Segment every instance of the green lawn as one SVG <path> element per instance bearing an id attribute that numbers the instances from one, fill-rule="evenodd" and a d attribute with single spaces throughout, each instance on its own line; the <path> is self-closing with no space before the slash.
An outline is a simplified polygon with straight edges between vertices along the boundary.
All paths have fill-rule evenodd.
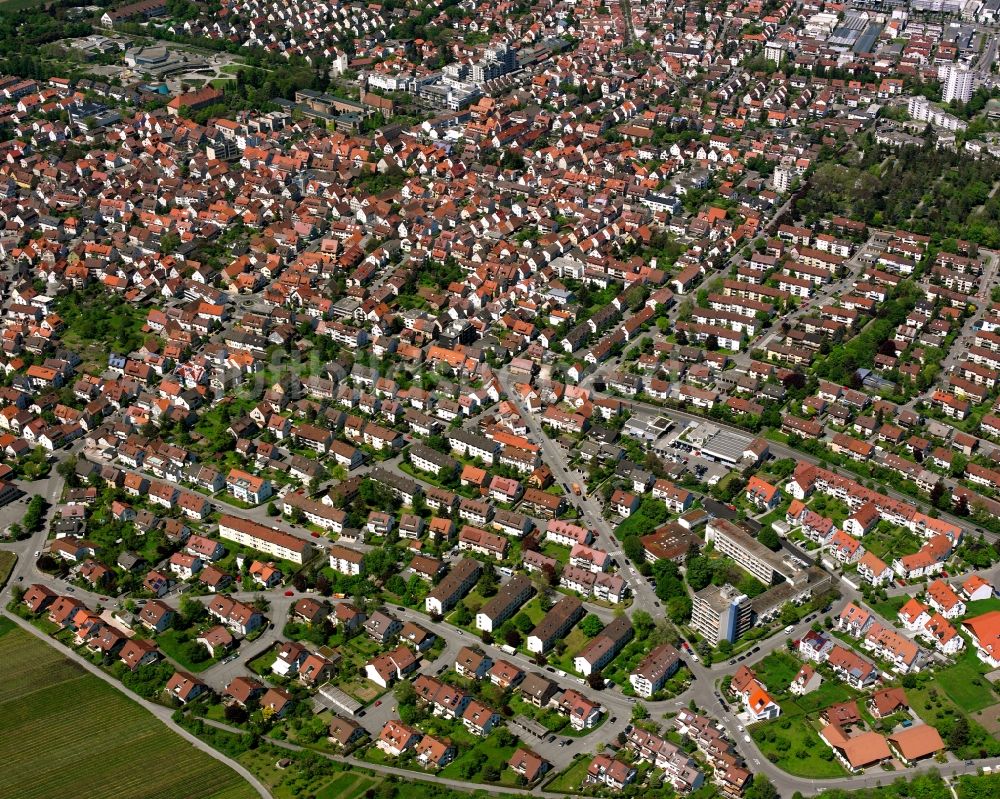
<path id="1" fill-rule="evenodd" d="M 976 656 L 972 646 L 968 642 L 961 656 L 955 664 L 936 672 L 933 681 L 942 688 L 947 695 L 954 703 L 967 712 L 976 712 L 996 703 L 997 697 L 990 684 L 983 676 L 982 665 Z"/>
<path id="2" fill-rule="evenodd" d="M 469 779 L 473 782 L 483 782 L 482 769 L 470 778 L 464 777 L 463 765 L 468 761 L 475 758 L 477 752 L 486 756 L 486 762 L 481 766 L 491 765 L 503 774 L 507 762 L 513 754 L 515 746 L 502 747 L 497 744 L 495 734 L 487 738 L 478 740 L 473 747 L 463 752 L 451 763 L 440 772 L 442 777 L 456 779 Z"/>
<path id="3" fill-rule="evenodd" d="M 215 658 L 208 658 L 199 662 L 195 662 L 188 657 L 184 650 L 187 643 L 180 642 L 177 630 L 169 629 L 156 637 L 156 642 L 164 654 L 174 660 L 185 669 L 193 673 L 202 672 L 219 661 Z"/>
<path id="4" fill-rule="evenodd" d="M 155 796 L 183 796 L 187 799 L 249 799 L 258 795 L 235 773 L 168 730 L 150 714 L 95 677 L 88 674 L 51 647 L 18 628 L 0 630 L 0 747 L 0 795 L 22 799 L 49 799 L 56 796 L 78 796 L 93 799 L 137 799 Z"/>
<path id="5" fill-rule="evenodd" d="M 762 660 L 750 667 L 767 687 L 770 692 L 776 695 L 786 693 L 789 685 L 801 669 L 801 663 L 787 651 L 776 650 Z"/>
<path id="6" fill-rule="evenodd" d="M 541 607 L 539 598 L 536 596 L 521 608 L 521 612 L 525 613 L 536 626 L 545 617 L 546 613 Z"/>
<path id="7" fill-rule="evenodd" d="M 781 769 L 793 775 L 821 779 L 831 779 L 846 775 L 846 770 L 834 759 L 832 751 L 820 738 L 812 723 L 803 716 L 793 718 L 783 717 L 751 727 L 750 733 L 764 755 Z"/>
<path id="8" fill-rule="evenodd" d="M 815 691 L 782 704 L 783 712 L 787 714 L 796 706 L 805 714 L 817 714 L 821 710 L 833 704 L 849 700 L 858 696 L 857 692 L 845 684 L 835 679 L 825 679 L 822 685 Z"/>
<path id="9" fill-rule="evenodd" d="M 275 647 L 270 647 L 247 664 L 248 668 L 257 674 L 263 674 L 264 670 L 271 668 L 276 659 L 277 653 Z"/>
<path id="10" fill-rule="evenodd" d="M 581 757 L 544 787 L 547 791 L 551 791 L 569 793 L 578 793 L 587 774 L 590 758 L 586 757 Z"/>
<path id="11" fill-rule="evenodd" d="M 988 599 L 980 600 L 967 603 L 965 616 L 962 618 L 969 618 L 981 615 L 996 610 L 1000 610 L 1000 598 L 993 597 Z M 0 586 L 4 581 L 0 578 Z M 0 571 L 0 577 L 2 577 L 2 571 Z"/>
<path id="12" fill-rule="evenodd" d="M 574 674 L 576 673 L 573 667 L 573 658 L 591 641 L 578 627 L 574 627 L 565 638 L 565 649 L 562 655 L 558 656 L 554 653 L 549 657 L 550 662 L 558 668 Z"/>
<path id="13" fill-rule="evenodd" d="M 889 563 L 896 557 L 917 552 L 923 543 L 921 538 L 906 528 L 900 527 L 891 527 L 887 530 L 881 525 L 865 536 L 865 546 L 867 550 Z"/>
<path id="14" fill-rule="evenodd" d="M 888 597 L 886 600 L 871 604 L 872 609 L 883 618 L 890 622 L 896 622 L 898 611 L 911 598 L 906 595 Z"/>
<path id="15" fill-rule="evenodd" d="M 560 567 L 564 566 L 568 563 L 570 555 L 570 549 L 559 544 L 550 541 L 544 543 L 541 548 L 541 553 L 558 561 Z"/>

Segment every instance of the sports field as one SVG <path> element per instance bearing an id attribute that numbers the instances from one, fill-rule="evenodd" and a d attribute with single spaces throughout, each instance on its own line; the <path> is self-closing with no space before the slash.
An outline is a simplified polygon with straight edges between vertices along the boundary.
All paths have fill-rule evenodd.
<path id="1" fill-rule="evenodd" d="M 91 799 L 160 799 L 183 796 L 187 799 L 251 799 L 258 794 L 237 774 L 162 726 L 153 716 L 108 685 L 62 656 L 57 650 L 0 617 L 0 763 L 0 796 L 22 799 L 46 799 L 76 796 Z"/>

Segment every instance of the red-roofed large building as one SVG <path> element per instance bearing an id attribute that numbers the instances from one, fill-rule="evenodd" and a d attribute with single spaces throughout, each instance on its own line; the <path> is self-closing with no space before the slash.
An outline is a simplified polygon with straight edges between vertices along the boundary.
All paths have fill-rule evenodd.
<path id="1" fill-rule="evenodd" d="M 922 724 L 901 729 L 888 737 L 889 744 L 905 764 L 910 765 L 918 761 L 932 756 L 946 748 L 937 730 L 933 726 Z"/>
<path id="2" fill-rule="evenodd" d="M 929 604 L 943 616 L 948 619 L 956 618 L 965 614 L 966 606 L 964 602 L 948 583 L 942 580 L 938 579 L 933 581 L 928 585 L 926 593 Z"/>
<path id="3" fill-rule="evenodd" d="M 871 552 L 867 550 L 857 562 L 857 571 L 858 575 L 868 582 L 875 586 L 880 586 L 892 580 L 893 576 L 892 569 L 882 560 Z"/>
<path id="4" fill-rule="evenodd" d="M 761 510 L 772 510 L 781 503 L 781 493 L 779 489 L 755 475 L 750 478 L 745 489 L 746 500 Z"/>
<path id="5" fill-rule="evenodd" d="M 776 718 L 781 714 L 781 708 L 770 696 L 765 685 L 756 677 L 755 673 L 745 666 L 741 666 L 731 679 L 730 689 L 743 703 L 745 714 L 751 723 Z"/>
<path id="6" fill-rule="evenodd" d="M 1000 611 L 994 610 L 967 620 L 963 624 L 972 637 L 972 641 L 976 648 L 979 659 L 993 668 L 1000 668 Z"/>
<path id="7" fill-rule="evenodd" d="M 219 533 L 220 537 L 257 550 L 282 560 L 287 560 L 300 565 L 307 560 L 313 549 L 309 542 L 288 533 L 243 518 L 225 514 L 219 521 Z"/>
<path id="8" fill-rule="evenodd" d="M 967 602 L 977 601 L 992 598 L 994 591 L 992 584 L 984 578 L 978 575 L 972 575 L 962 584 L 960 592 Z"/>

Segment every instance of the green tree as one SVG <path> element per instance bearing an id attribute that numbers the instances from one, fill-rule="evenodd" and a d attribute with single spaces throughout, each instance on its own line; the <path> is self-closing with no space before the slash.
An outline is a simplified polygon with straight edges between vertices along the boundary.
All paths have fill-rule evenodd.
<path id="1" fill-rule="evenodd" d="M 948 736 L 948 745 L 950 749 L 955 750 L 961 749 L 969 743 L 970 735 L 970 727 L 967 719 L 964 715 L 960 714 L 955 717 L 954 722 Z"/>
<path id="2" fill-rule="evenodd" d="M 793 603 L 789 602 L 782 607 L 780 615 L 781 620 L 785 625 L 795 624 L 799 619 L 800 614 L 798 608 Z"/>
<path id="3" fill-rule="evenodd" d="M 744 795 L 747 799 L 778 799 L 778 792 L 772 783 L 765 777 L 761 774 L 755 774 L 751 784 Z"/>
<path id="4" fill-rule="evenodd" d="M 684 624 L 690 619 L 692 611 L 692 601 L 687 595 L 671 597 L 667 602 L 666 607 L 666 611 L 668 618 L 676 624 Z"/>
<path id="5" fill-rule="evenodd" d="M 472 614 L 463 602 L 459 602 L 455 608 L 452 620 L 457 626 L 468 626 L 472 620 Z"/>
<path id="6" fill-rule="evenodd" d="M 757 537 L 758 542 L 772 551 L 777 551 L 781 548 L 781 544 L 778 534 L 769 526 L 765 526 L 760 532 Z"/>
<path id="7" fill-rule="evenodd" d="M 208 618 L 207 610 L 204 604 L 193 597 L 186 595 L 181 598 L 179 608 L 180 616 L 184 627 L 189 628 L 203 621 Z"/>
<path id="8" fill-rule="evenodd" d="M 712 581 L 713 573 L 713 568 L 711 562 L 707 557 L 699 556 L 690 559 L 686 566 L 686 571 L 685 575 L 687 582 L 691 589 L 697 592 L 704 588 Z"/>
<path id="9" fill-rule="evenodd" d="M 520 612 L 514 617 L 513 622 L 514 625 L 521 633 L 526 635 L 531 632 L 535 625 L 527 614 L 523 612 Z"/>
<path id="10" fill-rule="evenodd" d="M 652 617 L 647 611 L 641 610 L 636 610 L 632 616 L 632 624 L 635 631 L 636 638 L 641 641 L 648 637 L 655 627 L 655 623 Z"/>
<path id="11" fill-rule="evenodd" d="M 604 628 L 604 623 L 596 614 L 590 613 L 580 622 L 579 629 L 589 638 L 593 638 L 599 634 Z"/>

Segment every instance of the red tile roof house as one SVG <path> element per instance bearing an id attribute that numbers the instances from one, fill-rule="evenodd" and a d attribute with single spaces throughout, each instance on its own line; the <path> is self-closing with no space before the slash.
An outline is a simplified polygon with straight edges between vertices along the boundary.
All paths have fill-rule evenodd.
<path id="1" fill-rule="evenodd" d="M 205 561 L 213 562 L 222 558 L 225 554 L 225 547 L 219 542 L 197 534 L 192 534 L 186 541 L 184 550 L 187 554 L 196 556 Z"/>
<path id="2" fill-rule="evenodd" d="M 588 699 L 573 689 L 567 689 L 558 700 L 552 700 L 561 711 L 569 716 L 571 724 L 575 730 L 590 729 L 596 725 L 602 714 L 600 705 Z"/>
<path id="3" fill-rule="evenodd" d="M 264 478 L 258 477 L 237 469 L 232 469 L 226 479 L 226 484 L 228 492 L 237 499 L 255 505 L 265 501 L 271 496 L 272 492 L 270 481 Z"/>
<path id="4" fill-rule="evenodd" d="M 404 724 L 400 721 L 391 720 L 386 722 L 381 731 L 376 746 L 388 755 L 393 757 L 397 757 L 406 751 L 416 746 L 423 737 L 423 733 L 415 728 Z"/>
<path id="5" fill-rule="evenodd" d="M 879 690 L 872 694 L 868 703 L 869 712 L 876 718 L 885 718 L 901 710 L 908 710 L 909 706 L 905 691 L 900 687 Z"/>
<path id="6" fill-rule="evenodd" d="M 611 506 L 620 517 L 627 518 L 634 512 L 637 511 L 640 505 L 640 499 L 634 494 L 617 489 L 613 494 L 611 498 Z"/>
<path id="7" fill-rule="evenodd" d="M 119 653 L 119 660 L 133 672 L 141 666 L 153 663 L 162 656 L 154 643 L 148 640 L 134 638 L 125 643 Z"/>
<path id="8" fill-rule="evenodd" d="M 266 618 L 252 607 L 226 597 L 215 596 L 208 604 L 208 614 L 217 619 L 235 633 L 244 636 L 262 626 L 266 623 Z"/>
<path id="9" fill-rule="evenodd" d="M 209 690 L 206 684 L 193 675 L 182 671 L 177 671 L 168 681 L 164 691 L 170 696 L 175 698 L 182 704 L 186 704 Z"/>
<path id="10" fill-rule="evenodd" d="M 966 610 L 966 604 L 952 588 L 949 584 L 942 580 L 938 579 L 929 583 L 926 592 L 929 604 L 943 615 L 946 619 L 950 619 L 965 615 Z"/>
<path id="11" fill-rule="evenodd" d="M 478 680 L 484 678 L 492 665 L 492 661 L 488 655 L 474 650 L 468 647 L 463 647 L 456 657 L 454 668 L 459 675 L 468 678 Z"/>
<path id="12" fill-rule="evenodd" d="M 244 707 L 251 701 L 263 695 L 265 690 L 265 686 L 255 679 L 243 676 L 238 676 L 231 681 L 225 688 L 222 695 L 234 703 Z"/>
<path id="13" fill-rule="evenodd" d="M 298 678 L 301 683 L 308 685 L 316 685 L 326 681 L 332 676 L 334 668 L 334 663 L 319 654 L 310 653 L 303 661 L 300 665 L 298 671 Z"/>
<path id="14" fill-rule="evenodd" d="M 932 756 L 946 748 L 935 726 L 921 724 L 902 729 L 892 734 L 888 737 L 889 746 L 899 755 L 901 761 L 907 765 L 911 765 L 917 761 Z"/>
<path id="15" fill-rule="evenodd" d="M 416 669 L 419 663 L 419 656 L 405 645 L 401 645 L 394 650 L 375 656 L 366 665 L 366 674 L 369 680 L 384 688 L 390 687 L 396 680 L 400 679 Z"/>
<path id="16" fill-rule="evenodd" d="M 837 618 L 836 622 L 838 629 L 843 631 L 854 637 L 860 637 L 867 631 L 874 621 L 872 614 L 854 603 L 848 603 L 843 609 Z"/>
<path id="17" fill-rule="evenodd" d="M 588 767 L 588 772 L 585 782 L 590 784 L 601 783 L 614 790 L 619 791 L 636 780 L 637 769 L 628 763 L 615 759 L 603 754 L 599 754 L 591 762 Z"/>
<path id="18" fill-rule="evenodd" d="M 284 677 L 290 677 L 297 673 L 300 665 L 308 655 L 308 651 L 302 644 L 292 641 L 281 643 L 272 668 L 273 672 Z"/>
<path id="19" fill-rule="evenodd" d="M 508 766 L 529 785 L 545 774 L 551 768 L 551 764 L 546 760 L 533 752 L 523 748 L 518 748 L 508 761 Z"/>
<path id="20" fill-rule="evenodd" d="M 995 594 L 991 583 L 978 575 L 972 575 L 961 585 L 961 592 L 968 602 L 991 598 Z"/>
<path id="21" fill-rule="evenodd" d="M 476 700 L 472 700 L 468 705 L 462 715 L 463 725 L 473 734 L 485 737 L 500 723 L 500 716 L 495 711 Z"/>
<path id="22" fill-rule="evenodd" d="M 197 642 L 205 646 L 212 658 L 217 658 L 234 644 L 234 639 L 231 633 L 222 625 L 216 625 L 201 633 L 197 638 Z"/>
<path id="23" fill-rule="evenodd" d="M 149 600 L 142 608 L 139 613 L 139 620 L 141 624 L 156 633 L 161 633 L 168 629 L 172 623 L 174 618 L 174 610 L 164 603 L 157 600 Z"/>
<path id="24" fill-rule="evenodd" d="M 58 594 L 45 586 L 40 584 L 31 584 L 25 593 L 22 600 L 32 614 L 36 614 L 44 612 L 57 598 Z"/>
<path id="25" fill-rule="evenodd" d="M 993 668 L 1000 668 L 1000 611 L 994 610 L 962 622 L 969 633 L 976 648 L 979 659 Z"/>
<path id="26" fill-rule="evenodd" d="M 274 687 L 270 687 L 259 702 L 265 718 L 271 717 L 282 718 L 292 706 L 294 704 L 294 700 L 292 696 L 281 688 Z"/>
<path id="27" fill-rule="evenodd" d="M 441 769 L 453 760 L 457 752 L 456 747 L 447 739 L 440 740 L 425 734 L 415 748 L 417 762 L 424 768 Z"/>
<path id="28" fill-rule="evenodd" d="M 781 493 L 779 489 L 756 476 L 752 476 L 748 482 L 746 488 L 746 500 L 761 510 L 772 510 L 780 504 L 781 500 Z"/>

